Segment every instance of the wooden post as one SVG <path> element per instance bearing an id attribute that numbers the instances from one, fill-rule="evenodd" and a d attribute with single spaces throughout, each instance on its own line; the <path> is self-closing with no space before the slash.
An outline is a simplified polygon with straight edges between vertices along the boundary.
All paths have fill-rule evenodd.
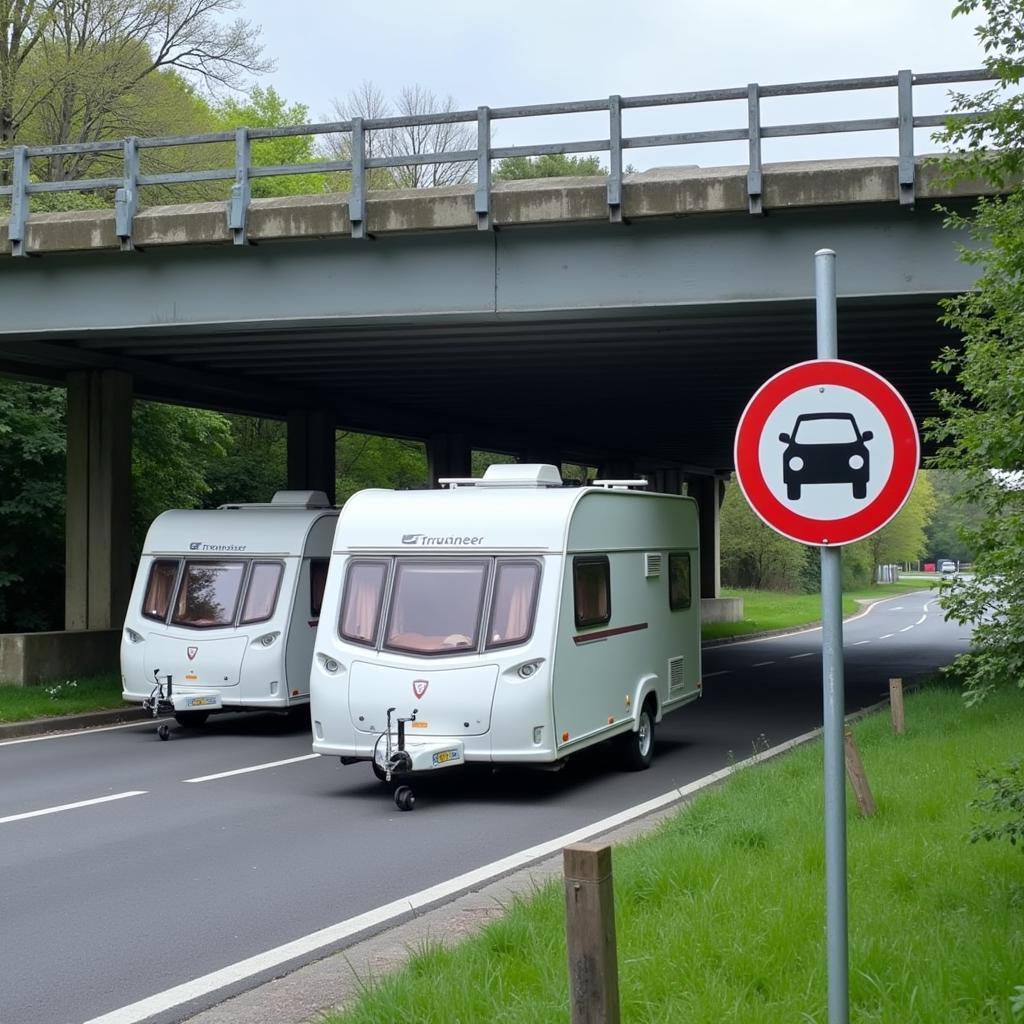
<path id="1" fill-rule="evenodd" d="M 889 683 L 891 718 L 894 735 L 903 735 L 905 729 L 903 691 L 902 678 L 890 678 Z"/>
<path id="2" fill-rule="evenodd" d="M 851 729 L 845 728 L 844 746 L 846 769 L 857 803 L 859 811 L 862 817 L 870 817 L 874 816 L 876 809 L 872 794 Z"/>
<path id="3" fill-rule="evenodd" d="M 571 1024 L 619 1024 L 620 1020 L 612 874 L 611 845 L 595 843 L 580 843 L 564 848 L 564 866 L 566 905 L 566 926 L 570 989 Z"/>

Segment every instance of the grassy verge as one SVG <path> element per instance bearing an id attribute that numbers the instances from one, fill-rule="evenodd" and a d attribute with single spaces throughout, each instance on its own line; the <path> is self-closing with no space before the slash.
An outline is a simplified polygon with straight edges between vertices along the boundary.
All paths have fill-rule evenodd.
<path id="1" fill-rule="evenodd" d="M 981 707 L 965 710 L 957 690 L 937 688 L 907 698 L 908 735 L 894 739 L 885 714 L 858 723 L 855 732 L 879 809 L 871 821 L 848 814 L 851 1020 L 854 1024 L 1020 1024 L 1012 1004 L 1024 982 L 1024 855 L 1007 843 L 968 843 L 972 814 L 966 805 L 976 793 L 975 766 L 999 764 L 1020 752 L 1024 704 L 1019 692 L 1003 692 Z M 826 1006 L 821 749 L 816 743 L 771 763 L 742 771 L 717 790 L 705 793 L 651 837 L 616 849 L 614 861 L 618 956 L 623 1021 L 649 1024 L 690 1021 L 723 1024 L 825 1024 Z M 554 882 L 530 900 L 516 901 L 502 920 L 455 949 L 418 949 L 405 971 L 369 985 L 354 1009 L 327 1018 L 328 1024 L 375 1024 L 387 1020 L 435 1024 L 568 1022 L 563 888 Z"/>
<path id="2" fill-rule="evenodd" d="M 0 685 L 0 722 L 18 722 L 37 718 L 52 717 L 103 709 L 127 707 L 121 699 L 122 688 L 120 676 L 113 674 L 94 677 L 45 683 L 30 687 Z"/>
<path id="3" fill-rule="evenodd" d="M 723 589 L 722 595 L 726 597 L 742 597 L 744 602 L 744 617 L 740 622 L 708 624 L 702 627 L 702 636 L 705 640 L 744 635 L 768 630 L 797 627 L 819 621 L 821 614 L 820 595 L 733 589 Z M 844 594 L 843 609 L 845 615 L 853 614 L 859 608 L 858 601 L 877 600 L 924 589 L 927 585 L 922 581 L 903 581 L 893 584 L 883 584 Z"/>

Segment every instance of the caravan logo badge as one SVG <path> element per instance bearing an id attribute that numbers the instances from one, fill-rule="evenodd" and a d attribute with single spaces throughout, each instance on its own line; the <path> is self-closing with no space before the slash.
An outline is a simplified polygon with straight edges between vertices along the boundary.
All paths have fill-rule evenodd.
<path id="1" fill-rule="evenodd" d="M 216 552 L 243 552 L 247 550 L 247 545 L 225 544 L 211 544 L 200 541 L 194 541 L 189 544 L 189 551 Z"/>
<path id="2" fill-rule="evenodd" d="M 458 546 L 462 547 L 471 546 L 477 546 L 483 543 L 484 538 L 480 536 L 433 536 L 416 533 L 403 534 L 401 543 L 405 546 Z"/>
<path id="3" fill-rule="evenodd" d="M 197 655 L 198 651 L 198 646 L 189 646 L 187 649 L 187 656 L 190 661 L 194 660 Z"/>
<path id="4" fill-rule="evenodd" d="M 428 680 L 422 679 L 417 679 L 412 681 L 412 687 L 414 694 L 417 699 L 421 699 L 427 691 L 429 683 Z"/>

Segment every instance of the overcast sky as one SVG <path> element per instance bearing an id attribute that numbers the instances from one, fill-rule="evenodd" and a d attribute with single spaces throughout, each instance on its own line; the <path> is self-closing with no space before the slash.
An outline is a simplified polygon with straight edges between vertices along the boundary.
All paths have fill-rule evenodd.
<path id="1" fill-rule="evenodd" d="M 451 0 L 430 4 L 400 0 L 355 4 L 324 0 L 242 0 L 240 13 L 262 26 L 267 53 L 277 60 L 277 71 L 266 78 L 287 100 L 306 103 L 313 121 L 331 117 L 331 101 L 369 80 L 390 96 L 406 85 L 421 84 L 464 109 L 641 94 L 886 74 L 908 67 L 917 73 L 979 67 L 982 59 L 970 18 L 951 19 L 952 0 L 653 0 L 638 3 L 604 0 L 521 0 L 496 4 Z M 764 121 L 779 123 L 895 114 L 895 92 L 854 93 L 762 104 Z M 709 127 L 740 127 L 746 119 L 742 104 L 627 112 L 626 135 Z M 833 139 L 766 142 L 766 159 L 895 153 L 893 135 L 845 135 Z M 606 120 L 578 117 L 499 125 L 496 143 L 510 144 L 607 136 Z M 639 167 L 682 162 L 709 164 L 741 162 L 742 146 L 721 144 L 688 151 L 633 151 L 629 157 Z M 945 108 L 941 90 L 917 90 L 917 113 L 941 113 Z M 919 131 L 918 151 L 935 149 Z"/>

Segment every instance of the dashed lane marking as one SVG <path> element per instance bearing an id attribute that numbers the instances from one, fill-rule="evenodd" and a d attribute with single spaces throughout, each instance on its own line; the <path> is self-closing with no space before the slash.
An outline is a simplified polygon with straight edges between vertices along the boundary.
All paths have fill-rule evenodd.
<path id="1" fill-rule="evenodd" d="M 291 758 L 247 767 L 188 779 L 182 781 L 186 783 L 201 783 L 277 767 L 313 759 L 320 757 L 318 753 L 314 753 Z"/>
<path id="2" fill-rule="evenodd" d="M 806 652 L 793 655 L 789 656 L 789 659 L 792 660 L 813 656 L 816 652 Z"/>
<path id="3" fill-rule="evenodd" d="M 861 645 L 868 644 L 872 641 L 868 640 L 863 640 L 854 643 L 850 646 L 857 646 Z"/>
<path id="4" fill-rule="evenodd" d="M 764 662 L 754 663 L 751 667 L 762 667 L 776 663 L 773 661 L 762 661 Z"/>
<path id="5" fill-rule="evenodd" d="M 120 800 L 144 794 L 148 791 L 127 791 L 120 793 L 41 809 L 7 816 L 0 818 L 0 824 L 4 824 L 37 817 Z"/>
<path id="6" fill-rule="evenodd" d="M 721 670 L 716 672 L 706 673 L 702 673 L 702 678 L 706 679 L 727 674 L 729 674 L 731 670 Z"/>
<path id="7" fill-rule="evenodd" d="M 910 625 L 903 628 L 899 630 L 900 633 L 905 632 L 913 628 L 914 628 L 914 623 Z"/>
<path id="8" fill-rule="evenodd" d="M 878 638 L 881 640 L 887 639 L 892 637 L 896 634 L 894 633 L 890 633 L 884 635 Z"/>

